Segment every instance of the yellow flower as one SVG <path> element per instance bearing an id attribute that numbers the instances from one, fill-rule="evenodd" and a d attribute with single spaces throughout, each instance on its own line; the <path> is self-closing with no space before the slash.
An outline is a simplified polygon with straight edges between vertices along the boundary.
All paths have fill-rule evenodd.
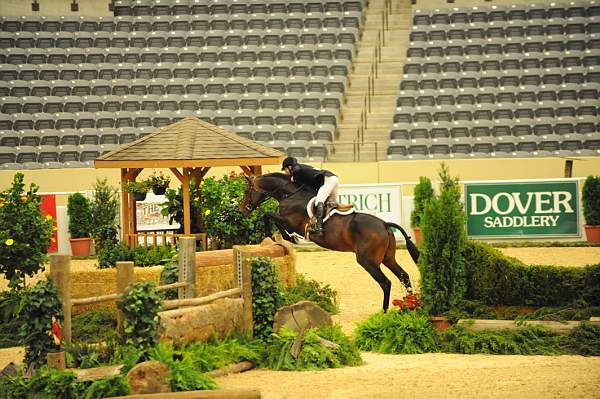
<path id="1" fill-rule="evenodd" d="M 25 195 L 21 196 L 21 200 L 22 202 L 26 202 L 27 201 L 27 197 L 28 196 Z"/>
<path id="2" fill-rule="evenodd" d="M 5 242 L 5 244 L 8 246 L 12 246 L 14 244 L 14 240 L 9 238 L 9 240 L 8 238 Z"/>
<path id="3" fill-rule="evenodd" d="M 210 211 L 212 210 L 208 209 L 206 211 L 205 209 L 204 215 L 207 216 L 212 212 Z"/>
<path id="4" fill-rule="evenodd" d="M 0 202 L 0 207 L 3 207 L 4 205 L 4 203 L 2 202 Z"/>
<path id="5" fill-rule="evenodd" d="M 51 220 L 54 218 L 50 215 L 46 215 L 46 220 Z"/>

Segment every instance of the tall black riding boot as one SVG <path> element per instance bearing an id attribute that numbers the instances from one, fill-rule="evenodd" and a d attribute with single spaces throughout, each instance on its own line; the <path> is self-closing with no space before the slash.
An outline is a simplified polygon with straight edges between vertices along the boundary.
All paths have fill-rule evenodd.
<path id="1" fill-rule="evenodd" d="M 322 234 L 323 232 L 323 221 L 325 208 L 324 207 L 324 202 L 323 204 L 322 202 L 317 204 L 316 209 L 316 216 L 317 220 L 314 229 L 313 233 L 318 234 Z"/>

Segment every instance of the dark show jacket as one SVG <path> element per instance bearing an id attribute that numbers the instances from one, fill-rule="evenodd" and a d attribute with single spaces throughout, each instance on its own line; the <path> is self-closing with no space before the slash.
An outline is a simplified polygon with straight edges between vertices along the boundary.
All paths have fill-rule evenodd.
<path id="1" fill-rule="evenodd" d="M 308 186 L 312 188 L 316 191 L 324 184 L 324 177 L 334 176 L 334 174 L 327 170 L 316 169 L 309 165 L 302 164 L 298 164 L 293 167 L 292 175 L 294 179 L 297 184 L 303 184 Z"/>

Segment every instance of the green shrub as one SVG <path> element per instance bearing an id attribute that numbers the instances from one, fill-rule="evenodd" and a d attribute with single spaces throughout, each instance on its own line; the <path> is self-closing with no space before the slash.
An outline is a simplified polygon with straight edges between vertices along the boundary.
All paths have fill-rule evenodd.
<path id="1" fill-rule="evenodd" d="M 176 351 L 170 344 L 161 343 L 149 350 L 150 359 L 159 361 L 167 365 L 171 371 L 170 380 L 171 389 L 175 392 L 178 391 L 184 391 L 216 389 L 217 385 L 211 378 L 203 374 L 194 364 L 193 359 L 189 356 L 184 356 L 180 351 Z"/>
<path id="2" fill-rule="evenodd" d="M 133 249 L 123 243 L 119 243 L 107 242 L 100 250 L 98 254 L 98 269 L 116 267 L 117 261 L 133 261 L 136 267 L 154 266 L 168 263 L 174 255 L 175 249 L 170 246 L 147 246 L 149 247 L 139 246 Z"/>
<path id="3" fill-rule="evenodd" d="M 583 211 L 586 223 L 589 225 L 600 225 L 600 176 L 588 176 L 584 183 L 582 194 Z"/>
<path id="4" fill-rule="evenodd" d="M 130 395 L 130 388 L 125 377 L 121 375 L 110 377 L 101 380 L 93 381 L 85 391 L 81 399 L 95 399 L 112 397 Z"/>
<path id="5" fill-rule="evenodd" d="M 14 331 L 18 331 L 19 327 L 22 322 L 20 318 L 19 314 L 26 298 L 25 291 L 9 290 L 11 291 L 6 291 L 0 292 L 0 348 L 5 348 L 9 347 L 20 346 L 19 336 Z"/>
<path id="6" fill-rule="evenodd" d="M 173 256 L 171 252 L 172 251 L 170 246 L 150 246 L 146 247 L 142 246 L 137 246 L 134 251 L 133 256 L 134 265 L 139 267 L 150 266 L 163 265 L 170 261 Z"/>
<path id="7" fill-rule="evenodd" d="M 537 265 L 529 266 L 516 259 L 504 256 L 501 252 L 484 243 L 473 241 L 468 241 L 465 247 L 464 256 L 466 260 L 466 276 L 467 284 L 466 299 L 480 302 L 487 305 L 504 305 L 515 306 L 522 305 L 545 306 L 565 306 L 576 302 L 583 301 L 589 306 L 600 306 L 600 264 L 587 266 L 582 268 Z"/>
<path id="8" fill-rule="evenodd" d="M 240 335 L 227 337 L 225 340 L 213 340 L 207 343 L 199 342 L 192 343 L 180 349 L 182 356 L 189 356 L 193 362 L 194 366 L 202 372 L 207 372 L 235 363 L 245 360 L 251 361 L 255 361 L 259 360 L 264 349 L 263 345 L 260 341 L 252 340 Z"/>
<path id="9" fill-rule="evenodd" d="M 588 323 L 583 323 L 569 332 L 570 333 L 563 338 L 564 346 L 569 352 L 586 356 L 600 356 L 600 326 L 592 325 Z"/>
<path id="10" fill-rule="evenodd" d="M 297 332 L 285 327 L 278 334 L 274 334 L 274 338 L 266 349 L 262 366 L 275 370 L 311 370 L 360 365 L 362 361 L 356 347 L 349 338 L 344 335 L 338 325 L 333 327 L 320 329 L 314 328 L 307 330 L 302 340 L 301 349 L 296 360 L 291 354 L 290 350 L 297 336 Z M 320 344 L 319 337 L 324 338 L 340 345 L 339 349 L 333 349 Z"/>
<path id="11" fill-rule="evenodd" d="M 79 192 L 69 195 L 67 209 L 69 217 L 69 221 L 68 228 L 72 239 L 90 237 L 93 226 L 91 204 L 89 200 L 80 193 Z"/>
<path id="12" fill-rule="evenodd" d="M 36 368 L 46 364 L 46 356 L 48 352 L 55 351 L 59 349 L 49 334 L 53 316 L 62 324 L 63 317 L 62 310 L 62 304 L 59 298 L 56 286 L 51 280 L 44 280 L 37 283 L 32 289 L 27 292 L 24 300 L 23 307 L 19 313 L 22 321 L 27 321 L 21 323 L 19 329 L 19 337 L 25 348 L 25 363 L 29 366 Z"/>
<path id="13" fill-rule="evenodd" d="M 84 342 L 103 341 L 115 336 L 117 324 L 115 311 L 111 309 L 99 309 L 83 313 L 72 318 L 72 340 L 76 342 Z"/>
<path id="14" fill-rule="evenodd" d="M 308 278 L 300 274 L 296 274 L 296 286 L 292 287 L 284 288 L 283 293 L 283 305 L 290 305 L 305 300 L 312 301 L 331 314 L 337 314 L 339 311 L 337 299 L 338 294 L 336 290 L 327 285 L 323 285 L 319 282 Z"/>
<path id="15" fill-rule="evenodd" d="M 447 166 L 443 164 L 439 175 L 442 183 L 442 188 L 439 196 L 431 198 L 425 206 L 420 225 L 423 237 L 418 265 L 421 273 L 421 297 L 424 304 L 424 308 L 432 314 L 440 314 L 458 305 L 463 299 L 467 288 L 465 272 L 465 261 L 463 253 L 466 240 L 465 222 L 466 218 L 460 199 L 460 191 L 455 178 L 450 178 Z"/>
<path id="16" fill-rule="evenodd" d="M 425 206 L 434 195 L 434 191 L 430 179 L 422 175 L 419 179 L 419 183 L 415 186 L 413 196 L 413 200 L 414 208 L 410 215 L 410 225 L 413 227 L 419 227 L 421 222 L 422 215 L 425 209 Z"/>
<path id="17" fill-rule="evenodd" d="M 94 188 L 93 198 L 91 202 L 91 215 L 92 219 L 91 230 L 91 235 L 94 239 L 95 246 L 97 254 L 107 243 L 116 244 L 118 241 L 118 225 L 117 221 L 119 216 L 119 198 L 118 191 L 114 188 L 108 185 L 106 177 L 104 180 L 97 179 Z"/>
<path id="18" fill-rule="evenodd" d="M 125 343 L 146 352 L 157 344 L 159 336 L 159 326 L 158 313 L 162 306 L 162 298 L 154 288 L 155 282 L 142 282 L 134 285 L 125 293 L 117 304 L 118 308 L 124 313 L 124 333 Z"/>
<path id="19" fill-rule="evenodd" d="M 161 215 L 169 217 L 169 224 L 177 223 L 181 226 L 177 233 L 184 233 L 183 196 L 183 190 L 181 186 L 177 190 L 171 189 L 167 189 L 165 193 L 166 202 L 161 204 Z M 195 179 L 191 179 L 189 188 L 190 198 L 190 215 L 191 233 L 197 233 L 201 232 L 201 208 L 199 200 L 202 194 L 201 187 L 196 183 Z"/>
<path id="20" fill-rule="evenodd" d="M 97 254 L 98 260 L 98 268 L 102 269 L 107 268 L 111 268 L 116 267 L 116 263 L 119 261 L 133 261 L 134 255 L 133 250 L 123 243 L 118 242 L 114 243 L 109 241 L 102 246 Z"/>
<path id="21" fill-rule="evenodd" d="M 427 316 L 417 311 L 400 312 L 396 310 L 392 310 L 385 313 L 381 312 L 375 314 L 358 325 L 355 334 L 355 340 L 358 347 L 362 350 L 386 353 L 409 354 L 437 352 L 439 348 L 437 336 Z"/>
<path id="22" fill-rule="evenodd" d="M 10 289 L 23 288 L 26 276 L 32 276 L 43 269 L 47 251 L 50 246 L 53 230 L 53 221 L 51 217 L 45 217 L 40 209 L 41 197 L 37 194 L 38 186 L 32 183 L 26 192 L 23 181 L 24 177 L 23 173 L 16 173 L 13 179 L 12 186 L 0 193 L 0 273 L 4 274 L 9 283 Z"/>
<path id="23" fill-rule="evenodd" d="M 178 257 L 176 254 L 171 260 L 171 261 L 166 263 L 162 269 L 160 275 L 160 285 L 165 285 L 175 283 L 179 281 L 179 270 Z M 170 289 L 162 292 L 165 299 L 178 299 L 178 289 Z"/>
<path id="24" fill-rule="evenodd" d="M 279 277 L 272 259 L 268 257 L 256 257 L 251 260 L 252 271 L 251 271 L 253 302 L 253 331 L 254 337 L 260 340 L 269 340 L 272 332 L 272 327 L 275 313 L 284 301 L 281 294 Z"/>
<path id="25" fill-rule="evenodd" d="M 483 353 L 490 354 L 510 354 L 533 355 L 553 355 L 565 353 L 561 348 L 561 337 L 543 328 L 530 326 L 525 327 L 515 330 L 493 331 L 483 331 L 475 332 L 469 331 L 461 326 L 453 326 L 443 331 L 442 337 L 442 347 L 444 352 L 451 352 L 469 354 Z"/>

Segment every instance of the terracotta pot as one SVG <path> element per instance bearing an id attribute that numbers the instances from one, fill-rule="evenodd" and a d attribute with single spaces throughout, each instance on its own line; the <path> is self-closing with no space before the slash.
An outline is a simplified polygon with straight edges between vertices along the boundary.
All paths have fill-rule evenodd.
<path id="1" fill-rule="evenodd" d="M 146 198 L 147 193 L 138 193 L 134 192 L 133 195 L 134 200 L 137 201 L 144 201 Z"/>
<path id="2" fill-rule="evenodd" d="M 441 331 L 446 329 L 450 327 L 450 324 L 447 318 L 443 316 L 433 316 L 429 318 L 429 319 L 431 323 L 436 330 Z"/>
<path id="3" fill-rule="evenodd" d="M 421 235 L 421 229 L 418 227 L 413 227 L 414 236 L 416 245 L 419 246 L 422 240 Z"/>
<path id="4" fill-rule="evenodd" d="M 585 228 L 587 240 L 590 243 L 600 243 L 600 225 L 587 225 L 586 223 Z"/>
<path id="5" fill-rule="evenodd" d="M 71 238 L 70 241 L 72 253 L 73 256 L 84 257 L 89 256 L 91 251 L 91 245 L 92 239 L 89 237 L 85 237 L 83 238 L 74 238 L 76 239 Z"/>

